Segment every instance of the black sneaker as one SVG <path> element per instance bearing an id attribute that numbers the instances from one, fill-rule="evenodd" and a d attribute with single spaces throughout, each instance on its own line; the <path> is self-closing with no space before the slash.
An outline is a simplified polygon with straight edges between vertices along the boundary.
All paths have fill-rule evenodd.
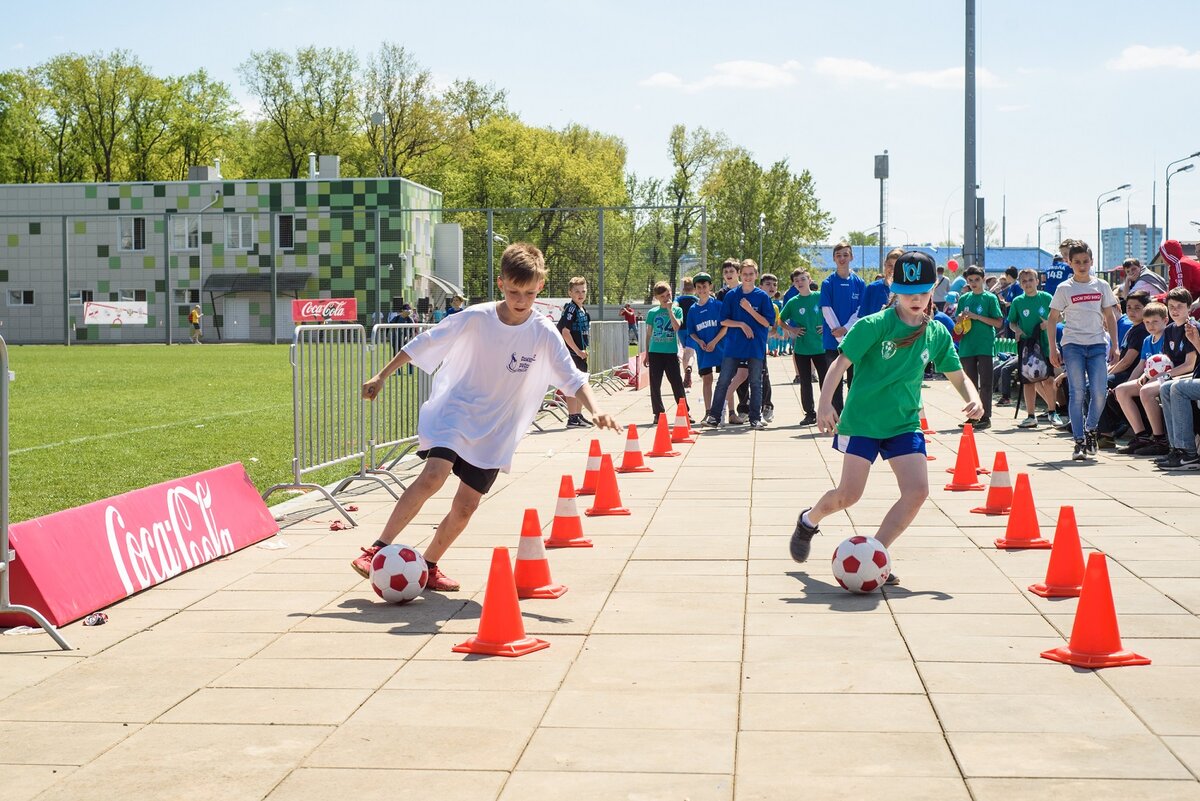
<path id="1" fill-rule="evenodd" d="M 1082 461 L 1087 457 L 1085 439 L 1076 439 L 1074 442 L 1074 449 L 1072 457 L 1073 461 Z"/>
<path id="2" fill-rule="evenodd" d="M 1097 437 L 1097 433 L 1095 429 L 1085 431 L 1085 444 L 1086 456 L 1095 457 L 1098 451 Z"/>
<path id="3" fill-rule="evenodd" d="M 1137 450 L 1150 444 L 1151 438 L 1143 434 L 1136 434 L 1124 447 L 1118 448 L 1117 452 L 1124 455 L 1133 455 Z"/>
<path id="4" fill-rule="evenodd" d="M 991 425 L 990 419 L 984 418 L 972 423 L 973 430 L 980 431 L 989 429 Z"/>
<path id="5" fill-rule="evenodd" d="M 1136 450 L 1133 455 L 1138 456 L 1164 456 L 1168 454 L 1170 448 L 1166 441 L 1165 437 L 1153 437 L 1149 443 Z"/>
<path id="6" fill-rule="evenodd" d="M 790 554 L 793 560 L 799 563 L 805 562 L 808 558 L 811 548 L 811 541 L 814 535 L 819 534 L 819 526 L 807 526 L 803 521 L 803 515 L 812 509 L 808 508 L 798 516 L 795 528 L 789 544 Z"/>
<path id="7" fill-rule="evenodd" d="M 702 420 L 701 425 L 708 428 L 719 428 L 721 425 L 720 421 L 716 418 L 711 416 L 707 416 Z"/>
<path id="8" fill-rule="evenodd" d="M 585 427 L 594 427 L 594 422 L 589 420 L 581 413 L 576 417 L 583 423 Z"/>
<path id="9" fill-rule="evenodd" d="M 815 413 L 807 413 L 800 421 L 799 425 L 804 426 L 809 426 L 813 425 L 817 422 L 817 418 Z"/>
<path id="10" fill-rule="evenodd" d="M 767 424 L 765 420 L 753 420 L 749 422 L 749 427 L 754 430 L 764 430 L 767 428 Z"/>
<path id="11" fill-rule="evenodd" d="M 792 383 L 795 384 L 801 384 L 803 379 L 799 376 L 795 376 L 793 379 Z"/>
<path id="12" fill-rule="evenodd" d="M 896 573 L 892 572 L 885 581 L 885 585 L 891 586 L 895 586 L 900 583 L 900 579 Z"/>
<path id="13" fill-rule="evenodd" d="M 1154 463 L 1163 469 L 1176 469 L 1180 467 L 1183 459 L 1184 453 L 1181 449 L 1172 448 L 1166 456 L 1154 460 Z"/>
<path id="14" fill-rule="evenodd" d="M 1181 470 L 1192 471 L 1200 470 L 1200 454 L 1184 452 L 1181 458 L 1180 463 L 1175 469 Z"/>
<path id="15" fill-rule="evenodd" d="M 587 428 L 590 424 L 583 420 L 582 415 L 569 415 L 566 422 L 566 428 Z"/>

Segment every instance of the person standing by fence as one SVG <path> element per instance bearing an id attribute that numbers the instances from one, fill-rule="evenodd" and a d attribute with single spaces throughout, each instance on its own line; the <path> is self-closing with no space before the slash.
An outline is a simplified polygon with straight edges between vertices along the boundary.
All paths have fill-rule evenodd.
<path id="1" fill-rule="evenodd" d="M 646 313 L 648 337 L 647 351 L 643 355 L 643 364 L 649 368 L 649 382 L 653 416 L 652 424 L 656 424 L 660 414 L 666 411 L 661 396 L 661 383 L 665 374 L 676 402 L 686 398 L 678 355 L 679 345 L 679 333 L 683 320 L 683 312 L 677 304 L 673 303 L 670 285 L 660 280 L 654 287 L 654 298 L 658 305 Z"/>
<path id="2" fill-rule="evenodd" d="M 579 276 L 571 278 L 568 284 L 568 293 L 571 299 L 564 305 L 557 327 L 570 353 L 576 368 L 585 374 L 589 374 L 588 357 L 590 318 L 584 306 L 588 289 L 586 279 Z M 567 397 L 566 402 L 568 417 L 566 423 L 567 428 L 590 428 L 593 424 L 583 416 L 580 403 L 575 398 Z"/>

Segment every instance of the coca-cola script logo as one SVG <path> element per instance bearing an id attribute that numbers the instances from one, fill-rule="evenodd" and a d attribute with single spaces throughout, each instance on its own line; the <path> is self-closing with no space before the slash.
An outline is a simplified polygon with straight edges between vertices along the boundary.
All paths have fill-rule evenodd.
<path id="1" fill-rule="evenodd" d="M 219 528 L 212 511 L 213 499 L 208 482 L 197 482 L 192 490 L 181 486 L 173 487 L 166 492 L 165 519 L 153 521 L 134 521 L 128 524 L 117 507 L 109 504 L 105 512 L 107 539 L 115 567 L 127 596 L 236 550 L 228 528 Z"/>
<path id="2" fill-rule="evenodd" d="M 323 299 L 293 300 L 292 311 L 293 320 L 297 322 L 353 322 L 357 316 L 357 302 L 355 298 L 348 299 Z"/>

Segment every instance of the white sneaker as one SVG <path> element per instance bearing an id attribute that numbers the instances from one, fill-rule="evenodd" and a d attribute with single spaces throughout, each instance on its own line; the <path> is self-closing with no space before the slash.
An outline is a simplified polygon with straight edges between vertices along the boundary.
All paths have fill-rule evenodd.
<path id="1" fill-rule="evenodd" d="M 1033 416 L 1027 416 L 1022 422 L 1018 424 L 1018 428 L 1026 429 L 1035 428 L 1037 427 L 1037 419 Z"/>

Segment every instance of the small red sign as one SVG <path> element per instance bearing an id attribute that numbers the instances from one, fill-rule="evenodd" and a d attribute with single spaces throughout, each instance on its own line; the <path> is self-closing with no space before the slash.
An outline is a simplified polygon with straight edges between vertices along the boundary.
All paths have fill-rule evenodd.
<path id="1" fill-rule="evenodd" d="M 355 322 L 357 318 L 357 302 L 355 297 L 345 299 L 295 299 L 292 303 L 292 318 L 294 322 Z"/>
<path id="2" fill-rule="evenodd" d="M 17 556 L 10 564 L 12 602 L 36 608 L 56 625 L 63 625 L 198 566 L 277 534 L 278 526 L 240 462 L 13 525 L 10 529 L 11 546 Z M 0 615 L 0 627 L 31 623 L 21 614 Z"/>

